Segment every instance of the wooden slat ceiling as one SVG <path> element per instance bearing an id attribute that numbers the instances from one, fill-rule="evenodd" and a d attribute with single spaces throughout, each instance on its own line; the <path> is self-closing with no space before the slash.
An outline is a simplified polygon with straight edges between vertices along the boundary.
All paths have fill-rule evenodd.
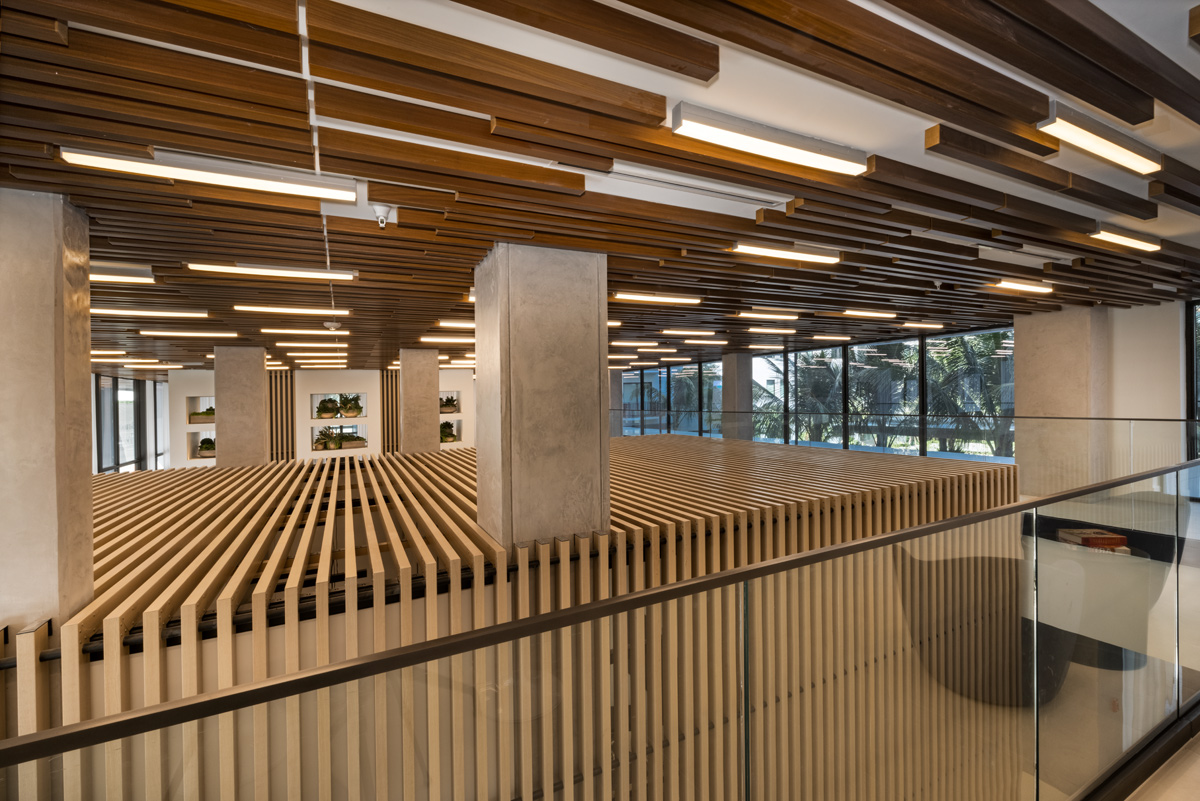
<path id="1" fill-rule="evenodd" d="M 91 218 L 92 259 L 152 266 L 156 285 L 94 284 L 93 306 L 209 311 L 203 321 L 93 317 L 93 346 L 203 366 L 214 341 L 143 338 L 138 329 L 235 331 L 239 342 L 281 351 L 260 327 L 317 328 L 323 319 L 235 312 L 233 304 L 350 308 L 350 367 L 381 368 L 445 318 L 469 319 L 473 267 L 497 241 L 608 252 L 610 290 L 684 294 L 704 299 L 692 307 L 611 302 L 620 338 L 659 339 L 666 326 L 716 331 L 736 350 L 754 341 L 733 315 L 754 305 L 803 309 L 788 347 L 811 346 L 813 334 L 843 334 L 860 341 L 905 335 L 901 320 L 937 320 L 949 331 L 1010 324 L 1014 315 L 1078 305 L 1129 306 L 1195 297 L 1200 279 L 1200 250 L 1169 240 L 1154 254 L 1092 239 L 1097 219 L 876 154 L 858 178 L 805 168 L 677 136 L 662 124 L 669 110 L 665 96 L 326 0 L 307 3 L 308 79 L 303 72 L 296 6 L 289 0 L 0 0 L 0 186 L 65 194 Z M 701 33 L 703 39 L 591 0 L 554 4 L 463 0 L 463 4 L 675 74 L 707 81 L 719 71 L 717 41 L 726 41 L 929 117 L 925 148 L 946 158 L 1096 208 L 1098 215 L 1154 219 L 1160 204 L 1200 214 L 1200 171 L 1168 155 L 1140 196 L 1044 162 L 1058 141 L 1036 129 L 1051 100 L 1044 93 L 845 0 L 629 0 L 628 5 Z M 1132 125 L 1151 118 L 1155 99 L 1200 122 L 1200 81 L 1085 0 L 891 1 L 893 5 Z M 71 167 L 58 157 L 59 145 L 147 158 L 158 148 L 345 175 L 366 182 L 370 201 L 398 206 L 395 225 L 323 214 L 316 200 Z M 606 174 L 616 161 L 791 197 L 786 206 L 763 207 L 755 219 L 587 191 L 583 170 Z M 212 261 L 357 268 L 360 279 L 343 285 L 214 276 L 187 271 L 185 261 Z M 739 240 L 784 248 L 807 245 L 841 252 L 836 266 L 731 254 Z M 1000 278 L 1055 282 L 1054 294 L 1034 296 L 992 287 Z M 897 321 L 845 318 L 846 308 L 896 311 Z M 723 349 L 680 346 L 679 355 L 714 357 Z M 385 137 L 384 130 L 422 137 L 423 145 Z"/>

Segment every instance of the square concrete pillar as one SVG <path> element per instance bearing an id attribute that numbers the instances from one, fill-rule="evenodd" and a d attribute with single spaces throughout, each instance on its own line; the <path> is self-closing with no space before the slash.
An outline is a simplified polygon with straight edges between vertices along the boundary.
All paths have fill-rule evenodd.
<path id="1" fill-rule="evenodd" d="M 5 345 L 0 352 L 0 427 L 16 435 L 0 460 L 0 552 L 0 625 L 10 625 L 16 631 L 33 622 L 52 617 L 59 625 L 93 598 L 91 463 L 92 441 L 87 217 L 59 195 L 0 188 L 0 272 L 6 290 L 0 294 L 0 331 Z"/>
<path id="2" fill-rule="evenodd" d="M 476 267 L 477 439 L 478 522 L 507 546 L 566 535 L 607 530 L 609 524 L 608 405 L 606 256 L 599 254 L 500 244 Z"/>
<path id="3" fill-rule="evenodd" d="M 726 439 L 735 439 L 752 440 L 754 431 L 752 416 L 753 355 L 749 353 L 723 354 L 722 361 L 722 437 Z"/>
<path id="4" fill-rule="evenodd" d="M 269 392 L 264 347 L 217 346 L 214 350 L 217 467 L 234 467 L 267 464 L 270 460 L 269 429 Z"/>
<path id="5" fill-rule="evenodd" d="M 414 453 L 438 451 L 440 442 L 440 384 L 438 352 L 431 349 L 402 349 L 399 353 L 399 406 L 400 453 Z"/>

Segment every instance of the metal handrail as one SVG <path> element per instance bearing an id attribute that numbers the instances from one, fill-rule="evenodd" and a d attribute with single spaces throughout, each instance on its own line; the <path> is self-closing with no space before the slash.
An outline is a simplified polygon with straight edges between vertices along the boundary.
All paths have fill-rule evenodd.
<path id="1" fill-rule="evenodd" d="M 983 419 L 1112 422 L 1140 422 L 1200 424 L 1200 419 L 1117 417 L 1085 417 L 1002 414 L 954 414 L 906 412 L 869 412 L 851 411 L 850 416 L 867 417 L 939 418 L 962 419 Z M 743 411 L 719 410 L 671 409 L 649 410 L 610 408 L 609 413 L 638 414 L 678 414 L 745 415 L 785 415 L 841 417 L 846 413 L 840 410 L 823 412 L 752 410 Z"/>
<path id="2" fill-rule="evenodd" d="M 0 741 L 0 768 L 15 765 L 225 713 L 422 664 L 687 597 L 848 556 L 1003 517 L 1200 466 L 1200 458 L 1033 499 L 867 538 L 807 551 L 586 604 L 395 649 L 252 683 Z"/>

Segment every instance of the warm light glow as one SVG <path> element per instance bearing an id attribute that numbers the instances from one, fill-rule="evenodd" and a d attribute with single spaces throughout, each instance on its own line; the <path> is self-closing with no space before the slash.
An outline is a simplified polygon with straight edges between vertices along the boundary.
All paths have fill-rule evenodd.
<path id="1" fill-rule="evenodd" d="M 358 275 L 357 270 L 340 270 L 313 268 L 287 267 L 278 267 L 266 265 L 224 265 L 187 263 L 188 270 L 235 275 L 256 276 L 310 280 L 322 280 L 354 281 Z"/>
<path id="2" fill-rule="evenodd" d="M 100 273 L 89 273 L 89 281 L 93 283 L 111 283 L 134 284 L 154 284 L 155 280 L 153 276 L 134 275 L 123 275 Z"/>
<path id="3" fill-rule="evenodd" d="M 122 365 L 124 369 L 151 369 L 155 370 L 162 369 L 181 369 L 183 365 L 175 364 L 143 364 L 127 363 Z"/>
<path id="4" fill-rule="evenodd" d="M 301 364 L 300 369 L 346 369 L 346 365 L 328 364 Z"/>
<path id="5" fill-rule="evenodd" d="M 655 347 L 660 343 L 646 341 L 642 342 L 632 341 L 612 341 L 608 344 L 611 346 L 626 347 Z"/>
<path id="6" fill-rule="evenodd" d="M 321 348 L 330 348 L 334 349 L 345 348 L 349 348 L 347 343 L 306 342 L 277 342 L 275 346 L 280 347 Z"/>
<path id="7" fill-rule="evenodd" d="M 874 318 L 891 319 L 896 317 L 897 313 L 887 312 L 881 312 L 862 310 L 847 310 L 842 313 L 848 316 Z"/>
<path id="8" fill-rule="evenodd" d="M 326 330 L 289 329 L 267 328 L 263 328 L 259 331 L 268 334 L 303 335 L 336 336 L 349 336 L 350 332 L 346 330 Z"/>
<path id="9" fill-rule="evenodd" d="M 125 355 L 127 351 L 121 350 L 91 350 L 90 354 L 94 356 L 104 356 Z"/>
<path id="10" fill-rule="evenodd" d="M 781 349 L 785 346 L 781 343 L 775 344 L 751 344 L 746 347 L 753 349 L 776 350 Z"/>
<path id="11" fill-rule="evenodd" d="M 264 363 L 268 366 L 276 366 L 281 365 L 284 363 L 281 361 L 267 361 Z"/>
<path id="12" fill-rule="evenodd" d="M 91 308 L 90 313 L 96 315 L 130 316 L 135 317 L 161 317 L 184 318 L 208 318 L 208 311 L 180 311 L 138 310 L 107 308 Z"/>
<path id="13" fill-rule="evenodd" d="M 312 357 L 335 358 L 343 357 L 346 354 L 339 352 L 305 351 L 299 352 L 288 352 L 285 354 L 289 357 Z"/>
<path id="14" fill-rule="evenodd" d="M 788 335 L 792 335 L 796 333 L 795 329 L 762 328 L 758 327 L 753 327 L 746 330 L 750 333 Z"/>
<path id="15" fill-rule="evenodd" d="M 607 358 L 611 360 L 623 360 L 627 359 L 631 360 L 639 358 L 634 355 L 608 354 Z"/>
<path id="16" fill-rule="evenodd" d="M 1161 250 L 1161 245 L 1151 242 L 1134 238 L 1132 237 L 1101 229 L 1100 231 L 1090 234 L 1091 237 L 1097 239 L 1124 246 L 1148 252 L 1153 252 Z"/>
<path id="17" fill-rule="evenodd" d="M 675 329 L 668 329 L 661 332 L 666 335 L 691 336 L 711 336 L 715 335 L 715 332 L 709 331 L 693 330 Z"/>
<path id="18" fill-rule="evenodd" d="M 627 365 L 609 365 L 608 368 L 610 370 L 623 370 L 627 369 Z"/>
<path id="19" fill-rule="evenodd" d="M 439 355 L 437 360 L 448 360 L 450 357 L 447 355 Z"/>
<path id="20" fill-rule="evenodd" d="M 665 357 L 660 360 L 666 362 L 672 362 L 689 363 L 693 360 L 688 357 Z"/>
<path id="21" fill-rule="evenodd" d="M 283 366 L 271 365 L 266 368 L 268 370 L 284 370 L 291 369 L 287 366 Z"/>
<path id="22" fill-rule="evenodd" d="M 944 328 L 944 324 L 936 323 L 912 322 L 906 322 L 900 325 L 904 327 L 930 329 L 940 329 Z"/>
<path id="23" fill-rule="evenodd" d="M 340 363 L 344 364 L 347 360 L 343 358 L 341 359 L 297 359 L 294 361 L 298 364 L 335 364 Z"/>
<path id="24" fill-rule="evenodd" d="M 476 362 L 473 360 L 451 360 L 450 365 L 469 366 L 473 367 L 476 366 Z"/>
<path id="25" fill-rule="evenodd" d="M 606 322 L 608 327 L 618 327 L 621 325 L 621 321 L 616 321 L 610 320 Z"/>
<path id="26" fill-rule="evenodd" d="M 474 344 L 476 340 L 472 337 L 435 336 L 422 336 L 419 341 L 426 343 L 445 343 L 468 344 Z"/>
<path id="27" fill-rule="evenodd" d="M 235 305 L 233 309 L 239 311 L 250 312 L 317 315 L 324 316 L 346 316 L 350 314 L 350 310 L 336 309 L 304 308 L 292 307 L 257 306 L 243 305 Z"/>
<path id="28" fill-rule="evenodd" d="M 137 359 L 114 357 L 104 357 L 100 358 L 91 358 L 90 361 L 94 363 L 158 363 L 159 359 Z"/>
<path id="29" fill-rule="evenodd" d="M 1052 287 L 1047 285 L 1035 284 L 1029 284 L 1005 279 L 994 285 L 995 286 L 1001 288 L 1020 291 L 1026 291 L 1038 293 L 1049 293 L 1053 291 Z"/>
<path id="30" fill-rule="evenodd" d="M 145 330 L 140 330 L 138 333 L 143 336 L 180 337 L 228 338 L 234 338 L 239 335 L 235 332 L 215 332 L 181 331 Z"/>
<path id="31" fill-rule="evenodd" d="M 709 345 L 726 345 L 728 340 L 694 340 L 688 339 L 684 340 L 684 344 Z"/>
<path id="32" fill-rule="evenodd" d="M 654 303 L 677 304 L 699 304 L 702 300 L 699 298 L 672 296 L 663 296 L 622 292 L 618 292 L 613 296 L 617 300 Z"/>
<path id="33" fill-rule="evenodd" d="M 665 353 L 674 353 L 678 349 L 672 348 L 654 348 L 638 348 L 637 351 L 640 352 Z"/>
<path id="34" fill-rule="evenodd" d="M 392 370 L 396 370 L 400 369 L 400 365 L 392 364 L 387 367 L 387 369 Z"/>
<path id="35" fill-rule="evenodd" d="M 825 335 L 816 335 L 811 338 L 815 340 L 838 341 L 848 341 L 852 338 L 849 336 Z"/>
<path id="36" fill-rule="evenodd" d="M 451 320 L 438 320 L 438 327 L 465 329 L 475 329 L 475 321 Z"/>
<path id="37" fill-rule="evenodd" d="M 741 318 L 760 319 L 783 320 L 799 320 L 798 314 L 787 314 L 756 312 L 744 312 L 739 312 L 737 316 Z"/>
<path id="38" fill-rule="evenodd" d="M 60 150 L 61 157 L 66 163 L 77 166 L 234 188 L 270 192 L 346 202 L 356 202 L 357 193 L 351 189 L 341 189 L 328 186 L 308 185 L 304 183 L 260 178 L 174 166 L 157 162 L 132 160 L 70 150 L 65 148 Z"/>
<path id="39" fill-rule="evenodd" d="M 629 363 L 629 366 L 655 366 L 659 363 L 656 361 L 635 361 Z"/>
<path id="40" fill-rule="evenodd" d="M 1140 174 L 1146 174 L 1159 171 L 1162 167 L 1159 163 L 1136 153 L 1122 146 L 1063 119 L 1057 118 L 1052 122 L 1038 126 L 1042 131 L 1087 151 L 1096 156 L 1124 167 Z"/>
<path id="41" fill-rule="evenodd" d="M 828 264 L 835 264 L 840 262 L 840 257 L 831 255 L 823 255 L 811 253 L 771 248 L 739 243 L 731 252 L 799 261 Z"/>

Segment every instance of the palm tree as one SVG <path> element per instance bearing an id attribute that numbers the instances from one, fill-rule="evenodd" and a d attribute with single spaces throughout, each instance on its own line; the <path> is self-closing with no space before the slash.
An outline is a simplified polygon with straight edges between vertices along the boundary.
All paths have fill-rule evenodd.
<path id="1" fill-rule="evenodd" d="M 1012 359 L 993 357 L 1005 339 L 1013 335 L 1011 330 L 959 336 L 940 340 L 941 347 L 927 353 L 927 390 L 930 433 L 938 439 L 940 451 L 961 452 L 971 442 L 985 442 L 993 456 L 1009 457 L 1013 455 L 1014 435 L 1012 422 L 1013 404 Z"/>

